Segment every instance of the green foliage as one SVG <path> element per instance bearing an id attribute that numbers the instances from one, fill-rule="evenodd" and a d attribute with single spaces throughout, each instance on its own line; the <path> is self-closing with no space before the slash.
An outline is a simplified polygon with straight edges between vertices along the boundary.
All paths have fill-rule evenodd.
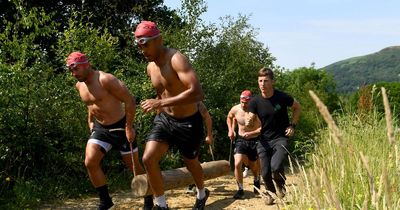
<path id="1" fill-rule="evenodd" d="M 73 20 L 70 20 L 69 28 L 64 31 L 62 38 L 61 36 L 57 44 L 58 48 L 56 49 L 58 57 L 63 59 L 59 61 L 64 67 L 65 63 L 65 60 L 69 53 L 76 51 L 80 51 L 86 54 L 90 59 L 91 64 L 96 68 L 104 71 L 109 72 L 118 64 L 119 64 L 120 60 L 116 45 L 118 44 L 118 39 L 110 34 L 107 30 L 103 30 L 93 27 L 93 24 L 88 23 L 86 24 L 81 23 L 77 23 Z"/>
<path id="2" fill-rule="evenodd" d="M 400 106 L 400 83 L 396 82 L 379 82 L 379 83 L 367 85 L 356 92 L 349 96 L 348 103 L 359 113 L 364 113 L 368 112 L 375 111 L 379 113 L 384 113 L 384 107 L 381 92 L 381 88 L 384 87 L 388 96 L 388 99 L 390 103 L 390 107 L 396 118 L 400 116 L 398 111 Z M 361 102 L 362 99 L 367 100 L 367 102 Z M 370 103 L 366 105 L 365 103 Z M 370 108 L 367 110 L 365 109 Z M 374 110 L 371 109 L 374 108 Z"/>
<path id="3" fill-rule="evenodd" d="M 179 16 L 162 6 L 160 0 L 147 0 L 138 2 L 131 11 L 132 1 L 105 1 L 101 3 L 79 2 L 75 4 L 65 2 L 54 5 L 41 2 L 28 2 L 12 1 L 9 11 L 0 10 L 0 16 L 4 17 L 0 33 L 0 129 L 0 208 L 11 209 L 34 208 L 46 199 L 51 200 L 83 195 L 95 192 L 89 181 L 83 164 L 85 143 L 89 134 L 87 126 L 87 110 L 74 87 L 76 80 L 65 71 L 65 58 L 73 51 L 82 51 L 88 55 L 91 63 L 98 69 L 112 73 L 124 82 L 136 98 L 137 110 L 136 116 L 137 138 L 140 154 L 143 154 L 144 140 L 151 128 L 154 114 L 144 114 L 138 105 L 142 100 L 155 97 L 155 92 L 145 71 L 147 64 L 139 54 L 133 40 L 131 23 L 143 19 L 156 20 L 163 32 L 163 37 L 166 43 L 180 50 L 188 56 L 197 72 L 206 95 L 206 104 L 212 116 L 215 137 L 214 148 L 216 159 L 228 159 L 229 151 L 226 124 L 226 115 L 231 107 L 239 102 L 239 95 L 242 90 L 249 89 L 257 93 L 257 71 L 264 66 L 273 66 L 274 58 L 266 47 L 256 39 L 257 31 L 248 23 L 249 17 L 241 16 L 237 18 L 224 17 L 219 25 L 204 23 L 199 16 L 208 9 L 203 0 L 183 1 L 183 7 Z M 303 115 L 297 131 L 295 154 L 302 154 L 313 145 L 313 133 L 320 119 L 310 107 L 307 90 L 311 89 L 322 95 L 323 100 L 330 101 L 330 108 L 335 109 L 336 99 L 332 89 L 331 79 L 322 71 L 317 71 L 312 67 L 289 72 L 277 72 L 279 82 L 278 87 L 288 92 L 300 101 L 303 107 Z M 107 175 L 111 190 L 130 186 L 125 182 L 132 177 L 120 160 L 118 152 L 110 152 L 103 161 L 103 168 Z M 162 169 L 183 167 L 180 155 L 172 152 L 167 154 L 160 164 Z M 207 145 L 202 145 L 200 161 L 211 161 Z M 122 2 L 127 2 L 126 8 L 119 15 L 117 10 Z M 116 23 L 111 22 L 116 16 Z M 100 12 L 109 9 L 108 13 Z"/>
<path id="4" fill-rule="evenodd" d="M 230 141 L 225 137 L 227 136 L 226 125 L 226 116 L 231 107 L 239 103 L 239 94 L 245 89 L 251 89 L 254 93 L 258 92 L 256 83 L 257 79 L 256 73 L 260 67 L 271 64 L 274 59 L 269 53 L 267 48 L 264 47 L 262 43 L 256 41 L 256 32 L 248 23 L 248 17 L 239 16 L 237 20 L 227 17 L 216 32 L 214 37 L 210 37 L 209 41 L 203 43 L 197 54 L 193 64 L 199 75 L 204 90 L 206 94 L 206 104 L 211 114 L 215 131 L 218 135 L 215 141 L 216 142 L 215 149 L 219 151 L 217 158 L 227 159 L 229 152 L 227 145 Z M 213 29 L 207 30 L 212 31 Z"/>
<path id="5" fill-rule="evenodd" d="M 299 124 L 296 128 L 296 134 L 292 141 L 291 150 L 296 157 L 303 157 L 313 152 L 315 141 L 315 133 L 321 126 L 322 119 L 319 115 L 312 100 L 310 100 L 309 93 L 310 89 L 313 91 L 319 96 L 321 100 L 325 102 L 329 110 L 334 111 L 338 108 L 338 97 L 335 91 L 335 84 L 332 77 L 324 71 L 318 70 L 312 66 L 310 67 L 304 67 L 296 69 L 292 71 L 285 71 L 275 72 L 276 88 L 284 90 L 295 98 L 301 104 L 302 110 Z"/>
<path id="6" fill-rule="evenodd" d="M 22 10 L 17 14 L 20 18 L 14 25 L 6 21 L 7 29 L 0 36 L 1 41 L 5 45 L 1 45 L 0 76 L 0 92 L 1 98 L 0 127 L 0 163 L 1 167 L 0 171 L 1 185 L 10 187 L 1 189 L 0 193 L 10 195 L 9 189 L 13 191 L 15 202 L 24 205 L 31 202 L 37 203 L 44 192 L 52 192 L 51 187 L 58 187 L 54 185 L 46 188 L 42 186 L 43 180 L 61 175 L 76 174 L 85 174 L 81 166 L 82 162 L 81 154 L 69 155 L 73 151 L 82 150 L 83 145 L 79 142 L 83 130 L 84 120 L 79 119 L 83 106 L 73 106 L 71 100 L 76 99 L 76 94 L 73 90 L 65 87 L 72 87 L 72 83 L 62 75 L 54 75 L 52 66 L 45 52 L 41 51 L 35 42 L 41 37 L 54 33 L 55 23 L 51 21 L 51 17 L 36 9 L 30 11 Z M 34 191 L 29 197 L 21 194 L 20 186 L 25 186 Z M 75 141 L 65 141 L 65 139 L 72 139 Z"/>
<path id="7" fill-rule="evenodd" d="M 367 85 L 379 82 L 397 82 L 400 74 L 400 46 L 395 46 L 386 48 L 376 53 L 348 59 L 334 63 L 323 68 L 325 70 L 334 76 L 334 79 L 337 84 L 337 91 L 346 93 L 350 93 L 356 91 L 361 87 Z"/>

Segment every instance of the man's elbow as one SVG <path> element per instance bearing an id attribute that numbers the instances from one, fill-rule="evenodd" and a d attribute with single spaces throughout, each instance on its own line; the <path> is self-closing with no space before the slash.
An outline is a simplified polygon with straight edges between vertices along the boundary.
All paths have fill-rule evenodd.
<path id="1" fill-rule="evenodd" d="M 203 101 L 205 98 L 205 96 L 203 92 L 200 92 L 198 95 L 197 99 L 199 100 L 197 101 Z"/>

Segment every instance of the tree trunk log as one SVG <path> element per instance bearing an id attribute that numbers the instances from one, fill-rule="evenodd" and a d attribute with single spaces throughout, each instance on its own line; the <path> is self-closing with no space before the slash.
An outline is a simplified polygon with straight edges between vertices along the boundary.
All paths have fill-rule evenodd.
<path id="1" fill-rule="evenodd" d="M 184 167 L 181 168 L 168 170 L 166 171 L 162 171 L 162 175 L 164 187 L 164 190 L 168 190 L 181 187 L 184 187 L 194 183 L 191 173 Z M 230 167 L 229 162 L 225 160 L 219 160 L 217 161 L 206 162 L 201 165 L 203 169 L 204 176 L 204 180 L 208 180 L 214 178 L 225 175 L 229 173 Z M 152 191 L 147 180 L 147 174 L 143 174 L 134 177 L 131 183 L 131 187 L 132 191 L 134 197 L 142 197 L 146 195 L 151 195 Z"/>

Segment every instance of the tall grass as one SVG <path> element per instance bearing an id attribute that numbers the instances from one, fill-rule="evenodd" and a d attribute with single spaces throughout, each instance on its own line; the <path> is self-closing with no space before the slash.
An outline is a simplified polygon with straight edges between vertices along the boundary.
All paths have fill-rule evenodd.
<path id="1" fill-rule="evenodd" d="M 305 170 L 302 166 L 302 179 L 296 186 L 288 186 L 292 197 L 292 202 L 286 205 L 286 209 L 400 209 L 400 170 L 398 150 L 399 141 L 395 136 L 394 121 L 391 116 L 385 91 L 383 88 L 382 93 L 385 106 L 385 115 L 374 112 L 361 116 L 354 113 L 348 113 L 336 116 L 335 122 L 324 105 L 312 91 L 309 92 L 329 127 L 322 129 L 316 137 L 318 144 L 315 152 L 310 158 L 309 166 Z"/>

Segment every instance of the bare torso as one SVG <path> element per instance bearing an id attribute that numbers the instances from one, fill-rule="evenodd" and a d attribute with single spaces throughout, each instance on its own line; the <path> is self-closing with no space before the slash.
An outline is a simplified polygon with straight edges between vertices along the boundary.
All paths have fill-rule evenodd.
<path id="1" fill-rule="evenodd" d="M 105 125 L 109 125 L 114 123 L 122 119 L 125 114 L 122 105 L 121 101 L 119 100 L 108 91 L 104 87 L 101 81 L 113 75 L 105 73 L 101 71 L 95 71 L 93 76 L 93 80 L 88 85 L 84 82 L 77 82 L 76 87 L 78 90 L 81 98 L 83 102 L 87 105 L 88 109 L 89 115 L 93 116 L 100 124 Z"/>
<path id="2" fill-rule="evenodd" d="M 244 136 L 244 133 L 254 131 L 260 127 L 261 125 L 260 121 L 257 121 L 257 120 L 250 126 L 245 126 L 245 120 L 249 113 L 250 112 L 247 112 L 242 109 L 240 104 L 233 106 L 232 111 L 233 113 L 238 125 L 238 134 L 242 136 Z M 251 136 L 250 137 L 250 138 L 254 138 L 257 137 L 258 133 L 257 135 Z"/>
<path id="3" fill-rule="evenodd" d="M 182 83 L 177 74 L 172 67 L 171 63 L 171 59 L 177 51 L 169 48 L 165 56 L 165 62 L 163 66 L 158 66 L 153 62 L 149 63 L 147 70 L 154 88 L 155 88 L 159 99 L 161 99 L 173 97 L 181 93 L 188 88 Z M 177 105 L 162 107 L 160 110 L 176 118 L 184 118 L 192 115 L 198 111 L 197 102 L 181 105 Z"/>

